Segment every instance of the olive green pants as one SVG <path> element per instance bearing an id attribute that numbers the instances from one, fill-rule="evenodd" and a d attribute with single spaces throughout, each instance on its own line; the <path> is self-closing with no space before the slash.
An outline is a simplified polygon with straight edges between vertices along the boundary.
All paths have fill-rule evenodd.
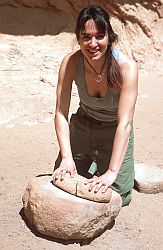
<path id="1" fill-rule="evenodd" d="M 76 114 L 73 114 L 70 120 L 70 139 L 72 152 L 73 156 L 76 166 L 78 174 L 90 179 L 95 174 L 99 176 L 105 173 L 108 169 L 109 164 L 111 157 L 114 138 L 117 126 L 117 122 L 107 122 L 97 121 L 85 115 L 84 111 L 80 107 Z M 132 128 L 130 135 L 128 147 L 124 160 L 117 177 L 115 182 L 112 184 L 111 188 L 120 194 L 122 198 L 123 206 L 128 205 L 131 200 L 131 192 L 134 185 L 134 157 L 133 159 L 134 139 L 133 130 Z M 61 161 L 61 156 L 60 153 L 55 163 L 54 169 L 58 168 Z"/>

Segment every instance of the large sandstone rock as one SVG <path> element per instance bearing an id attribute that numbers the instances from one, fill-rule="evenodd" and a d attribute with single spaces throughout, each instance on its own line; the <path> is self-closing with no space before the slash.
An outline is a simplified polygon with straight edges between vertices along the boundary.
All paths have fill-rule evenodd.
<path id="1" fill-rule="evenodd" d="M 158 60 L 162 56 L 161 49 L 163 42 L 163 33 L 162 29 L 163 19 L 163 0 L 153 0 L 143 1 L 139 0 L 135 1 L 131 0 L 127 1 L 121 0 L 114 0 L 110 1 L 102 0 L 96 1 L 96 3 L 104 7 L 110 14 L 112 18 L 111 21 L 115 30 L 119 34 L 120 40 L 119 46 L 123 50 L 137 61 L 141 68 L 147 68 L 151 70 L 158 68 L 161 70 L 161 65 L 156 64 L 156 57 Z M 74 32 L 74 28 L 77 16 L 80 10 L 85 7 L 94 2 L 95 1 L 79 0 L 64 0 L 60 1 L 56 0 L 9 0 L 2 0 L 0 4 L 3 8 L 0 17 L 0 22 L 1 24 L 0 29 L 1 33 L 4 33 L 17 35 L 17 33 L 22 34 L 46 35 L 48 34 L 55 35 L 63 31 Z"/>
<path id="2" fill-rule="evenodd" d="M 163 170 L 159 165 L 141 164 L 135 164 L 135 188 L 140 192 L 149 194 L 163 192 Z"/>
<path id="3" fill-rule="evenodd" d="M 35 178 L 29 183 L 23 196 L 23 201 L 24 211 L 27 217 L 31 224 L 35 226 L 38 231 L 43 234 L 52 236 L 57 238 L 66 239 L 85 239 L 95 237 L 105 229 L 105 227 L 109 226 L 118 215 L 122 205 L 122 201 L 120 195 L 112 190 L 112 195 L 111 199 L 109 203 L 101 203 L 95 202 L 80 198 L 63 191 L 52 184 L 52 178 L 47 176 Z"/>
<path id="4" fill-rule="evenodd" d="M 53 182 L 53 184 L 58 187 L 65 191 L 77 196 L 83 198 L 94 201 L 99 202 L 107 202 L 107 203 L 111 200 L 112 190 L 110 187 L 105 193 L 102 193 L 100 190 L 96 193 L 92 191 L 93 192 L 89 192 L 88 189 L 88 185 L 85 185 L 86 178 L 77 174 L 73 177 L 75 178 L 71 178 L 69 174 L 66 174 L 64 180 L 56 179 L 54 177 Z"/>

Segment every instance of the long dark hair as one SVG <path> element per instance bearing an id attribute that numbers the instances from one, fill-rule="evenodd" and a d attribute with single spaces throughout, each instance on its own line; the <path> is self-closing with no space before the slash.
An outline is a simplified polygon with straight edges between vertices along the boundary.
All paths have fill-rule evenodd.
<path id="1" fill-rule="evenodd" d="M 118 41 L 118 35 L 114 33 L 110 23 L 110 17 L 108 13 L 101 7 L 96 5 L 92 5 L 88 7 L 83 9 L 79 14 L 76 25 L 75 32 L 77 40 L 79 40 L 80 36 L 80 31 L 83 31 L 85 28 L 85 24 L 88 20 L 93 19 L 97 27 L 101 32 L 109 34 L 108 35 L 109 39 L 109 43 L 107 49 L 108 66 L 107 67 L 107 77 L 108 87 L 111 88 L 117 89 L 121 89 L 122 83 L 122 77 L 121 73 L 120 68 L 112 53 L 112 45 Z"/>

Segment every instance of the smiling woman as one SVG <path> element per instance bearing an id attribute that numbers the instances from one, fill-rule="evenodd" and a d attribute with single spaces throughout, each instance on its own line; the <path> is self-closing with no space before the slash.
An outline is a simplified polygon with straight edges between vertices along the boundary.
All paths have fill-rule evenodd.
<path id="1" fill-rule="evenodd" d="M 107 33 L 104 33 L 96 28 L 96 25 L 93 19 L 89 20 L 88 20 L 85 25 L 85 30 L 81 31 L 80 34 L 79 39 L 79 43 L 81 50 L 81 51 L 85 57 L 86 61 L 86 62 L 91 68 L 96 75 L 96 82 L 101 82 L 102 80 L 102 74 L 105 66 L 106 60 L 105 54 L 108 46 L 108 37 Z M 93 64 L 93 61 L 100 59 L 98 58 L 102 59 L 99 61 L 98 68 L 99 69 L 95 69 L 91 63 Z M 100 63 L 101 65 L 100 69 L 99 70 Z"/>
<path id="2" fill-rule="evenodd" d="M 94 5 L 86 8 L 81 11 L 78 17 L 75 31 L 80 50 L 74 53 L 68 54 L 63 60 L 60 67 L 57 89 L 57 96 L 55 120 L 55 127 L 60 148 L 60 152 L 55 163 L 54 172 L 54 178 L 64 179 L 65 174 L 69 173 L 72 179 L 77 172 L 85 177 L 90 178 L 84 183 L 88 186 L 88 190 L 94 192 L 105 192 L 110 187 L 116 191 L 121 195 L 123 202 L 123 206 L 129 204 L 131 200 L 131 193 L 134 183 L 133 133 L 133 117 L 137 94 L 137 83 L 138 75 L 136 63 L 131 59 L 113 47 L 113 45 L 117 40 L 117 36 L 114 32 L 110 24 L 110 18 L 107 12 L 102 8 Z M 77 113 L 72 115 L 69 124 L 68 117 L 73 80 L 76 83 L 80 99 L 80 105 Z"/>
<path id="3" fill-rule="evenodd" d="M 120 86 L 122 82 L 121 75 L 117 61 L 112 56 L 112 44 L 118 42 L 118 35 L 114 33 L 114 32 L 110 24 L 110 18 L 107 12 L 105 12 L 102 8 L 98 8 L 98 14 L 97 11 L 92 10 L 91 14 L 88 9 L 86 12 L 85 9 L 80 13 L 77 22 L 75 32 L 82 52 L 85 57 L 87 62 L 97 76 L 98 82 L 102 80 L 101 74 L 104 69 L 106 59 L 105 52 L 107 55 L 107 60 L 113 61 L 107 64 L 107 81 L 110 87 L 114 87 Z M 98 70 L 96 65 L 93 66 L 94 62 L 93 61 L 98 59 L 100 57 L 101 59 L 101 66 L 99 70 Z M 100 74 L 96 73 L 100 72 Z M 100 67 L 100 60 L 99 65 Z"/>

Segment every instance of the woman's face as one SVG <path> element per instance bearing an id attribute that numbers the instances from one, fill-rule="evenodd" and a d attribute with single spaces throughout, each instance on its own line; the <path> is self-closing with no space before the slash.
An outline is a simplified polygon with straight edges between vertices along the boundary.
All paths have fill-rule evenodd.
<path id="1" fill-rule="evenodd" d="M 89 60 L 97 60 L 102 59 L 105 57 L 105 53 L 107 49 L 109 41 L 108 38 L 108 34 L 106 33 L 104 33 L 97 29 L 96 25 L 93 19 L 89 19 L 85 24 L 85 30 L 82 30 L 79 35 L 79 40 L 78 42 L 80 46 L 81 51 L 85 57 Z"/>

